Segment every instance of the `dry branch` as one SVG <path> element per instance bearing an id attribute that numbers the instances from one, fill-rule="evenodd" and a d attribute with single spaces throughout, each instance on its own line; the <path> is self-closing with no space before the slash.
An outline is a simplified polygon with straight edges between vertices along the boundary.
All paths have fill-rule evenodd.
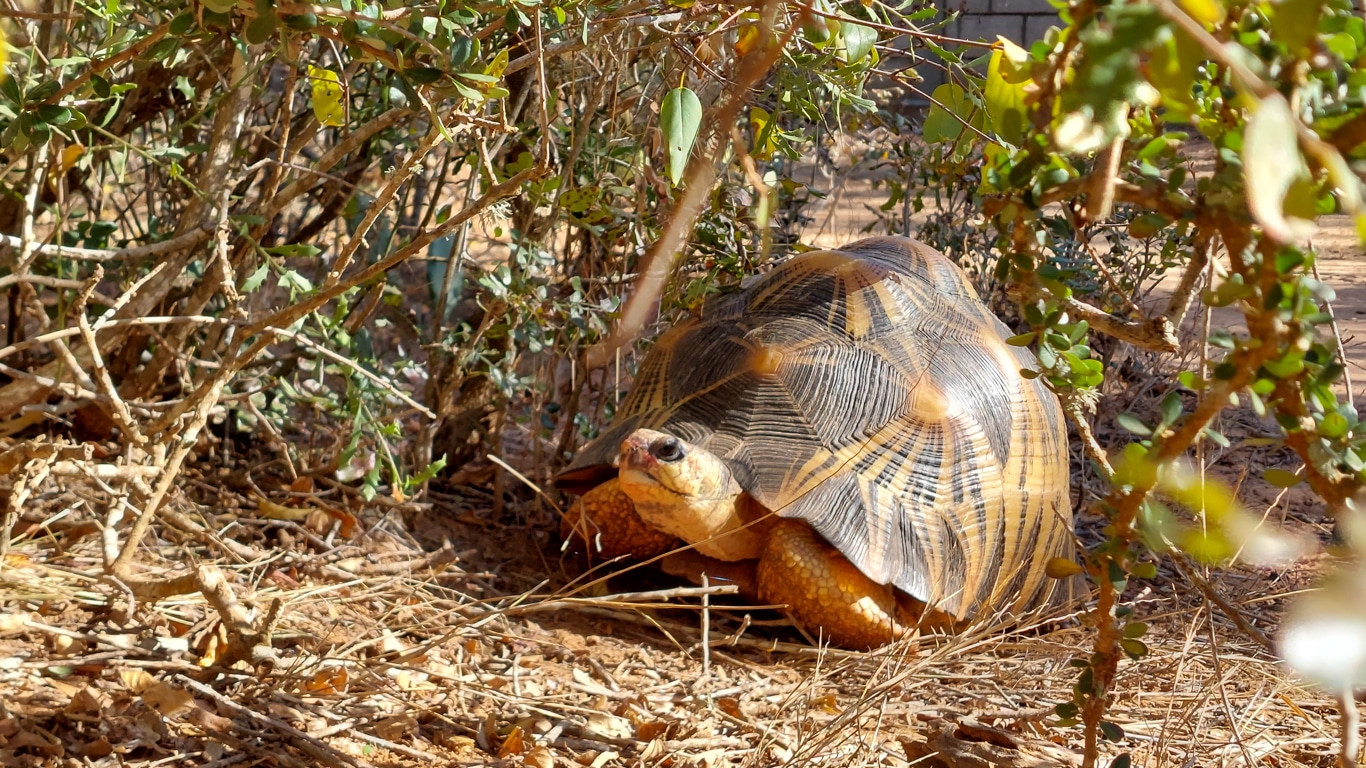
<path id="1" fill-rule="evenodd" d="M 672 270 L 672 264 L 686 241 L 727 155 L 729 128 L 736 124 L 741 110 L 750 99 L 750 91 L 778 60 L 796 29 L 791 26 L 779 35 L 775 33 L 775 20 L 781 4 L 778 0 L 767 0 L 759 13 L 758 38 L 764 45 L 740 59 L 738 71 L 723 103 L 705 122 L 713 127 L 711 156 L 705 159 L 693 158 L 685 175 L 684 192 L 675 206 L 668 225 L 646 255 L 638 279 L 624 305 L 616 328 L 610 337 L 587 350 L 585 361 L 589 370 L 607 365 L 617 350 L 634 341 L 654 311 Z"/>

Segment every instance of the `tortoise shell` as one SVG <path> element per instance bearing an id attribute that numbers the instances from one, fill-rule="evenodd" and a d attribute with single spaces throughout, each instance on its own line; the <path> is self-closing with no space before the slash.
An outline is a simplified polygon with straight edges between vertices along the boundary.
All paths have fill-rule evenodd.
<path id="1" fill-rule="evenodd" d="M 1019 374 L 1035 361 L 1029 353 L 1004 343 L 1011 332 L 980 300 L 962 271 L 944 255 L 910 238 L 879 237 L 862 240 L 841 249 L 800 254 L 746 284 L 739 292 L 706 301 L 697 313 L 665 333 L 646 357 L 613 424 L 585 447 L 558 480 L 561 487 L 581 491 L 610 477 L 621 441 L 639 428 L 665 431 L 721 457 L 753 500 L 782 517 L 803 519 L 873 581 L 893 586 L 960 619 L 989 608 L 1019 611 L 1036 605 L 1058 590 L 1044 572 L 1048 559 L 1073 551 L 1067 436 L 1060 406 L 1044 384 Z"/>

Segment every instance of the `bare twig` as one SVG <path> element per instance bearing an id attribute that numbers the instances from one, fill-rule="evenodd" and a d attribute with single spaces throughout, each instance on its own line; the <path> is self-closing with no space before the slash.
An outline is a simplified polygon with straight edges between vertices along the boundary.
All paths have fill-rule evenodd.
<path id="1" fill-rule="evenodd" d="M 724 139 L 750 97 L 750 91 L 778 59 L 795 31 L 795 27 L 787 28 L 778 39 L 774 39 L 775 19 L 780 3 L 775 0 L 766 0 L 760 14 L 758 37 L 764 47 L 752 51 L 740 60 L 734 83 L 721 106 L 707 121 L 713 128 L 713 154 L 704 160 L 694 158 L 685 177 L 685 191 L 676 204 L 670 222 L 646 255 L 640 278 L 625 303 L 617 326 L 608 339 L 590 348 L 584 356 L 588 368 L 599 368 L 611 361 L 615 352 L 634 340 L 643 328 L 659 299 L 672 270 L 671 265 L 687 238 L 726 156 L 728 144 Z"/>
<path id="2" fill-rule="evenodd" d="M 1357 757 L 1361 750 L 1360 727 L 1360 719 L 1354 692 L 1349 682 L 1344 691 L 1339 692 L 1337 696 L 1339 705 L 1341 741 L 1339 752 L 1339 768 L 1357 768 L 1358 762 Z"/>
<path id="3" fill-rule="evenodd" d="M 185 232 L 166 240 L 146 245 L 114 250 L 81 248 L 52 243 L 48 244 L 31 244 L 35 252 L 46 256 L 98 262 L 135 260 L 168 253 L 193 246 L 208 239 L 213 229 L 206 226 Z M 14 235 L 0 234 L 0 242 L 17 248 L 23 246 L 23 239 Z"/>

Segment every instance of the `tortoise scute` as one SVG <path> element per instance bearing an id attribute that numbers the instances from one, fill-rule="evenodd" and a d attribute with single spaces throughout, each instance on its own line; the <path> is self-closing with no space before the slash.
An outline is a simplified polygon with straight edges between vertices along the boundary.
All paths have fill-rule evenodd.
<path id="1" fill-rule="evenodd" d="M 987 608 L 1024 609 L 1039 603 L 1054 587 L 1042 572 L 1047 559 L 1072 551 L 1066 437 L 1060 406 L 1042 382 L 1020 377 L 1031 355 L 1003 343 L 1010 331 L 982 304 L 961 270 L 944 256 L 907 238 L 872 238 L 835 251 L 806 253 L 781 264 L 732 295 L 705 303 L 698 315 L 665 334 L 645 361 L 615 423 L 581 452 L 569 470 L 610 463 L 621 440 L 640 427 L 667 432 L 724 459 L 740 487 L 759 504 L 783 517 L 804 520 L 871 580 L 896 587 L 961 619 Z"/>

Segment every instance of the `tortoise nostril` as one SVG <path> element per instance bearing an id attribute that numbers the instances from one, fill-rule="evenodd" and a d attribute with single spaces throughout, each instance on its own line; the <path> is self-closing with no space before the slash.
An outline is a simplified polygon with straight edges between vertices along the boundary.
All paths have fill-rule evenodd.
<path id="1" fill-rule="evenodd" d="M 651 444 L 649 449 L 652 456 L 658 460 L 666 462 L 674 462 L 683 458 L 684 452 L 682 445 L 675 437 L 664 437 L 656 440 Z"/>

